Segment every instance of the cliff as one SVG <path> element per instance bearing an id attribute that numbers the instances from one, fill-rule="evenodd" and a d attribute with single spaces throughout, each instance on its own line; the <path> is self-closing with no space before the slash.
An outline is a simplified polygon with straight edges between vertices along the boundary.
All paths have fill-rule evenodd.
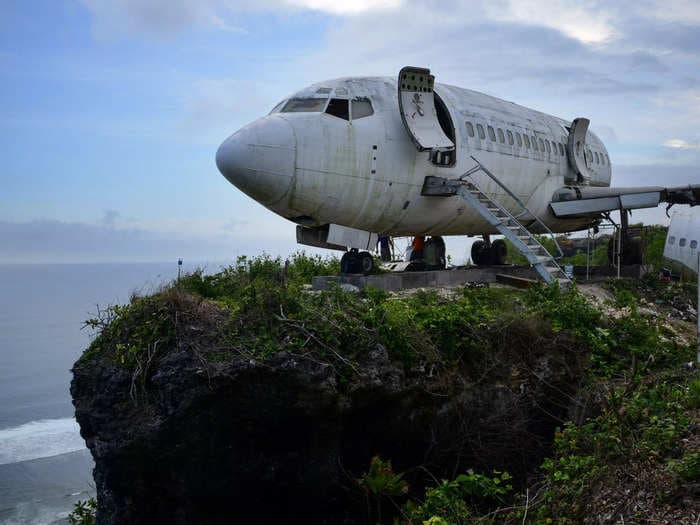
<path id="1" fill-rule="evenodd" d="M 298 263 L 285 271 L 273 261 L 258 258 L 211 277 L 194 274 L 152 296 L 133 299 L 129 305 L 109 308 L 89 322 L 99 333 L 75 367 L 71 389 L 81 432 L 94 457 L 99 523 L 356 523 L 401 521 L 418 523 L 434 514 L 425 506 L 436 483 L 469 471 L 487 473 L 509 471 L 514 489 L 466 496 L 470 516 L 517 503 L 517 494 L 542 477 L 543 460 L 551 455 L 555 429 L 567 421 L 582 424 L 605 413 L 602 390 L 591 387 L 591 363 L 602 356 L 600 346 L 613 345 L 609 322 L 578 293 L 543 288 L 525 293 L 503 289 L 469 288 L 396 297 L 369 290 L 367 296 L 335 291 L 314 294 L 302 288 L 304 274 L 319 269 Z M 400 491 L 367 480 L 370 463 L 376 455 L 392 462 L 381 474 L 396 478 Z M 620 353 L 605 366 L 618 371 L 633 366 L 631 356 Z M 467 523 L 464 513 L 452 520 L 435 510 L 436 519 Z"/>

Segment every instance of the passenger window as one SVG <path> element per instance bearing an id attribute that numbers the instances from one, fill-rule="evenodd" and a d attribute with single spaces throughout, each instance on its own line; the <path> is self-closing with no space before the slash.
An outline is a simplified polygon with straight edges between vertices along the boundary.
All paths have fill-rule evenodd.
<path id="1" fill-rule="evenodd" d="M 524 134 L 523 133 L 523 138 L 525 145 L 526 148 L 529 149 L 530 149 L 530 141 L 528 135 Z"/>
<path id="2" fill-rule="evenodd" d="M 544 142 L 543 144 L 543 139 L 539 138 L 539 143 L 540 149 L 543 153 L 545 151 Z"/>
<path id="3" fill-rule="evenodd" d="M 495 132 L 493 127 L 489 125 L 487 127 L 490 140 L 495 142 L 496 140 Z"/>
<path id="4" fill-rule="evenodd" d="M 346 99 L 331 99 L 325 112 L 330 115 L 346 120 L 349 120 L 349 101 Z"/>
<path id="5" fill-rule="evenodd" d="M 467 132 L 469 137 L 474 137 L 475 135 L 473 126 L 471 122 L 467 121 L 466 124 Z"/>
<path id="6" fill-rule="evenodd" d="M 373 109 L 370 100 L 366 99 L 356 99 L 351 102 L 352 115 L 352 119 L 355 120 L 369 116 L 373 115 Z"/>
<path id="7" fill-rule="evenodd" d="M 514 139 L 513 134 L 510 130 L 507 130 L 506 132 L 507 134 L 509 146 L 510 145 L 512 146 L 514 143 Z"/>
<path id="8" fill-rule="evenodd" d="M 499 142 L 504 143 L 505 143 L 505 138 L 503 130 L 500 128 L 497 129 L 498 133 Z"/>
<path id="9" fill-rule="evenodd" d="M 551 153 L 551 149 L 550 144 L 548 140 L 545 140 L 544 142 L 547 153 Z"/>
<path id="10" fill-rule="evenodd" d="M 480 139 L 483 140 L 485 139 L 485 134 L 483 126 L 481 124 L 477 124 L 477 128 L 478 134 Z"/>
<path id="11" fill-rule="evenodd" d="M 516 131 L 515 136 L 518 147 L 522 147 L 522 140 L 521 135 L 517 132 Z"/>
<path id="12" fill-rule="evenodd" d="M 675 236 L 670 236 L 668 239 L 668 244 L 671 245 L 675 244 Z"/>
<path id="13" fill-rule="evenodd" d="M 587 150 L 586 153 L 586 157 L 589 163 L 592 163 L 593 161 L 593 157 L 591 151 L 592 150 Z"/>
<path id="14" fill-rule="evenodd" d="M 697 240 L 692 240 L 690 244 L 690 248 L 693 249 L 693 250 L 697 248 L 698 242 Z"/>
<path id="15" fill-rule="evenodd" d="M 601 163 L 599 161 L 599 157 L 597 152 L 594 152 L 595 160 L 596 164 L 597 164 Z"/>
<path id="16" fill-rule="evenodd" d="M 561 156 L 564 156 L 564 148 L 562 144 L 560 143 L 558 144 L 559 150 L 559 152 Z"/>
<path id="17" fill-rule="evenodd" d="M 557 146 L 555 142 L 553 141 L 552 140 L 551 145 L 553 152 L 554 155 L 557 155 Z"/>
<path id="18" fill-rule="evenodd" d="M 532 135 L 531 140 L 532 146 L 535 151 L 538 151 L 537 140 L 537 138 L 533 136 Z"/>
<path id="19" fill-rule="evenodd" d="M 302 99 L 290 99 L 284 106 L 281 111 L 282 113 L 303 112 L 321 112 L 323 109 L 328 99 L 324 98 L 306 98 Z"/>
<path id="20" fill-rule="evenodd" d="M 686 244 L 686 238 L 681 238 L 679 242 L 679 247 L 684 247 Z"/>

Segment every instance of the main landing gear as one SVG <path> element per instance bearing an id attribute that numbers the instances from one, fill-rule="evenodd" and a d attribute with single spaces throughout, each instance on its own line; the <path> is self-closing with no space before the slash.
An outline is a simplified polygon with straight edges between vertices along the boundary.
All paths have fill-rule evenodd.
<path id="1" fill-rule="evenodd" d="M 506 260 L 508 249 L 505 240 L 499 239 L 491 243 L 488 236 L 484 236 L 484 240 L 479 240 L 474 242 L 471 249 L 471 258 L 473 263 L 479 266 L 494 265 L 502 265 L 506 264 Z"/>
<path id="2" fill-rule="evenodd" d="M 373 257 L 369 252 L 365 251 L 361 252 L 354 248 L 343 254 L 340 263 L 341 273 L 345 274 L 356 273 L 369 274 L 374 270 L 375 266 Z"/>

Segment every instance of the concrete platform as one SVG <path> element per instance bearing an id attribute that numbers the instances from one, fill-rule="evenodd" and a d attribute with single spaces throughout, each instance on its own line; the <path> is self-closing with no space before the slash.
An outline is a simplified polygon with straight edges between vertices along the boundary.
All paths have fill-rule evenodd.
<path id="1" fill-rule="evenodd" d="M 509 276 L 521 280 L 530 280 L 541 281 L 540 275 L 533 268 L 522 266 L 493 266 L 491 267 L 476 267 L 453 269 L 437 271 L 401 272 L 391 272 L 372 275 L 352 274 L 337 276 L 317 276 L 312 278 L 312 289 L 317 290 L 326 290 L 330 288 L 331 283 L 350 284 L 363 291 L 368 285 L 386 291 L 396 291 L 406 289 L 459 286 L 470 282 L 487 283 L 505 282 L 509 280 L 500 278 L 497 275 Z M 591 267 L 589 273 L 589 279 L 586 281 L 586 267 L 574 267 L 574 277 L 577 282 L 592 282 L 605 280 L 617 276 L 617 270 L 606 266 Z M 622 266 L 620 273 L 622 277 L 639 279 L 648 269 L 640 265 Z"/>
<path id="2" fill-rule="evenodd" d="M 508 266 L 496 266 L 492 267 L 478 267 L 462 269 L 452 269 L 439 271 L 395 272 L 372 275 L 352 274 L 337 276 L 318 276 L 312 278 L 312 289 L 317 290 L 328 290 L 332 283 L 353 285 L 363 291 L 368 285 L 386 291 L 393 291 L 418 288 L 460 286 L 470 282 L 486 282 L 493 283 L 497 282 L 497 274 L 504 274 L 527 279 L 539 279 L 537 272 L 533 269 L 528 267 Z"/>

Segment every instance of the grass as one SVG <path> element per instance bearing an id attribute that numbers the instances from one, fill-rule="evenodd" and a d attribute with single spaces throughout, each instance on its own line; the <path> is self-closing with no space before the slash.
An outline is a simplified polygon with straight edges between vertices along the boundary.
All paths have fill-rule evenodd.
<path id="1" fill-rule="evenodd" d="M 150 372 L 167 351 L 192 351 L 211 365 L 245 357 L 265 361 L 283 350 L 332 365 L 341 385 L 360 372 L 363 360 L 380 344 L 392 360 L 410 370 L 431 368 L 475 380 L 508 381 L 514 365 L 545 353 L 551 359 L 582 361 L 576 404 L 587 407 L 587 417 L 567 421 L 555 435 L 551 454 L 523 490 L 500 490 L 509 474 L 465 473 L 451 480 L 440 480 L 421 498 L 405 495 L 399 480 L 391 478 L 391 464 L 377 460 L 376 469 L 363 478 L 379 510 L 381 498 L 392 498 L 397 519 L 410 523 L 579 523 L 601 497 L 601 487 L 636 482 L 628 473 L 635 473 L 659 493 L 657 501 L 673 501 L 698 480 L 698 445 L 678 446 L 689 435 L 695 411 L 700 407 L 700 380 L 683 366 L 694 359 L 695 347 L 676 340 L 662 319 L 641 314 L 635 304 L 653 286 L 658 297 L 669 293 L 660 282 L 634 286 L 616 282 L 611 284 L 621 316 L 606 316 L 575 289 L 563 290 L 555 286 L 541 286 L 522 291 L 505 288 L 462 288 L 447 296 L 437 291 L 422 291 L 399 297 L 372 288 L 363 293 L 348 293 L 337 288 L 323 292 L 310 292 L 306 287 L 313 275 L 336 273 L 339 261 L 296 253 L 289 262 L 270 257 L 240 258 L 237 263 L 212 276 L 194 271 L 149 297 L 133 297 L 129 304 L 104 309 L 86 323 L 98 333 L 79 363 L 86 367 L 94 360 L 105 360 L 134 374 L 135 399 L 146 400 Z M 638 473 L 664 473 L 658 487 Z M 639 520 L 651 519 L 655 507 L 653 501 Z M 381 494 L 381 487 L 393 487 L 394 494 Z"/>

